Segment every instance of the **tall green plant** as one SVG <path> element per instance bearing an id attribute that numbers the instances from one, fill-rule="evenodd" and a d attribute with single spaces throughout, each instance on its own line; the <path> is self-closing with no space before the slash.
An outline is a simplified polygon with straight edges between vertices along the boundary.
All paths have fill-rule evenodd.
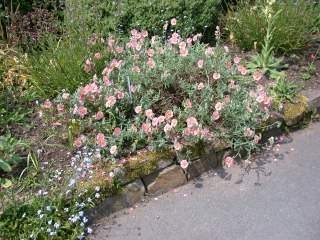
<path id="1" fill-rule="evenodd" d="M 267 25 L 267 30 L 262 47 L 261 53 L 254 55 L 248 65 L 248 68 L 252 71 L 259 69 L 265 74 L 267 74 L 272 78 L 276 78 L 283 77 L 284 72 L 279 71 L 287 66 L 282 64 L 283 58 L 276 58 L 274 55 L 273 37 L 275 29 L 275 23 L 281 13 L 282 10 L 278 10 L 278 11 L 274 13 L 273 6 L 275 0 L 269 0 L 264 10 L 264 15 L 266 19 Z"/>

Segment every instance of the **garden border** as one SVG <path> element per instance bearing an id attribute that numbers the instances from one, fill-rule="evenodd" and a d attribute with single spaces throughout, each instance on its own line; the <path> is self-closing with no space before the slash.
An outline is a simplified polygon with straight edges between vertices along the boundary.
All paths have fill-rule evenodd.
<path id="1" fill-rule="evenodd" d="M 158 163 L 156 168 L 150 173 L 144 176 L 142 176 L 132 181 L 123 182 L 123 190 L 118 194 L 106 198 L 93 208 L 87 210 L 88 217 L 91 223 L 96 221 L 113 213 L 132 206 L 143 199 L 145 195 L 157 196 L 185 184 L 191 180 L 198 177 L 204 173 L 222 166 L 223 159 L 229 154 L 230 146 L 219 144 L 218 148 L 214 144 L 206 146 L 203 152 L 194 157 L 187 170 L 183 170 L 180 166 L 174 163 L 177 156 L 172 156 L 171 159 L 167 159 Z M 320 113 L 320 90 L 309 89 L 311 90 L 303 90 L 300 96 L 307 98 L 307 106 L 304 110 L 294 115 L 294 119 L 287 120 L 284 115 L 276 113 L 275 122 L 280 122 L 286 126 L 291 127 L 296 125 L 303 120 L 307 113 L 316 112 Z M 276 127 L 270 129 L 266 129 L 263 133 L 263 139 L 266 139 L 272 136 L 278 136 L 283 133 L 283 129 Z"/>

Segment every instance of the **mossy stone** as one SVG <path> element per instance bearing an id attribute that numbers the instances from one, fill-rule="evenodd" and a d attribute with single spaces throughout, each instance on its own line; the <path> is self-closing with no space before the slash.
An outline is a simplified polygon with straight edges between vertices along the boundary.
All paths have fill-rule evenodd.
<path id="1" fill-rule="evenodd" d="M 298 95 L 292 103 L 288 103 L 284 105 L 284 120 L 287 126 L 292 126 L 296 124 L 303 118 L 305 114 L 308 110 L 308 98 L 302 95 Z"/>
<path id="2" fill-rule="evenodd" d="M 144 152 L 134 156 L 130 157 L 127 162 L 124 166 L 126 171 L 126 178 L 130 180 L 132 180 L 148 175 L 157 170 L 159 170 L 162 168 L 161 165 L 165 165 L 173 163 L 174 158 L 176 157 L 176 152 L 172 149 L 164 149 L 166 150 L 158 151 L 150 151 Z"/>

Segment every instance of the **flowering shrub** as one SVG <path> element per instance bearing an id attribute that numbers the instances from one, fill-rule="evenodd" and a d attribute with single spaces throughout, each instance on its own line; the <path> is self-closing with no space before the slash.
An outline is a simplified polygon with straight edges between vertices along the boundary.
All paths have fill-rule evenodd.
<path id="1" fill-rule="evenodd" d="M 200 34 L 184 39 L 175 31 L 165 43 L 156 36 L 148 37 L 148 32 L 133 29 L 131 33 L 130 41 L 123 46 L 111 35 L 107 40 L 107 51 L 111 52 L 116 56 L 105 67 L 101 73 L 94 76 L 90 83 L 80 87 L 74 95 L 65 92 L 52 102 L 48 99 L 42 106 L 42 110 L 51 115 L 49 119 L 66 131 L 61 135 L 77 148 L 87 146 L 100 149 L 104 159 L 114 160 L 124 158 L 137 150 L 147 147 L 150 151 L 173 146 L 179 153 L 188 143 L 208 142 L 221 138 L 232 145 L 238 155 L 243 149 L 250 153 L 260 140 L 259 129 L 259 124 L 268 118 L 268 109 L 271 105 L 271 98 L 267 96 L 264 85 L 258 83 L 263 74 L 256 72 L 252 77 L 243 65 L 240 58 L 236 56 L 232 58 L 228 52 L 228 48 L 220 46 L 212 47 L 199 43 Z M 89 57 L 85 62 L 83 71 L 90 71 L 92 62 Z M 220 36 L 219 27 L 216 32 L 218 42 Z"/>

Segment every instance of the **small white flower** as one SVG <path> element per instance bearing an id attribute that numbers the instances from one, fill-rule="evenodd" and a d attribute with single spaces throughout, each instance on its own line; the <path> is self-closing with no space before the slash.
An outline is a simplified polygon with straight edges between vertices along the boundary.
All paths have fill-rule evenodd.
<path id="1" fill-rule="evenodd" d="M 68 212 L 70 210 L 68 208 L 64 208 L 64 212 Z"/>
<path id="2" fill-rule="evenodd" d="M 87 229 L 87 233 L 90 234 L 94 231 L 89 227 Z"/>
<path id="3" fill-rule="evenodd" d="M 96 192 L 100 191 L 100 186 L 96 186 L 95 189 Z"/>
<path id="4" fill-rule="evenodd" d="M 49 220 L 48 223 L 50 226 L 52 224 L 52 220 Z"/>
<path id="5" fill-rule="evenodd" d="M 83 217 L 82 221 L 84 222 L 82 223 L 87 223 L 88 221 L 89 220 L 85 217 Z"/>
<path id="6" fill-rule="evenodd" d="M 40 214 L 39 217 L 41 220 L 43 218 L 44 214 Z"/>
<path id="7" fill-rule="evenodd" d="M 96 199 L 100 198 L 100 194 L 98 193 L 96 193 L 95 196 L 95 198 L 98 198 Z"/>
<path id="8" fill-rule="evenodd" d="M 38 209 L 37 214 L 40 215 L 42 211 L 40 209 L 39 211 Z"/>
<path id="9" fill-rule="evenodd" d="M 82 212 L 81 210 L 79 213 L 79 216 L 83 216 L 84 214 L 83 210 Z"/>
<path id="10" fill-rule="evenodd" d="M 59 223 L 55 223 L 54 226 L 57 230 L 60 226 L 60 224 Z"/>
<path id="11" fill-rule="evenodd" d="M 47 206 L 46 209 L 47 211 L 51 211 L 51 207 L 49 206 Z"/>

